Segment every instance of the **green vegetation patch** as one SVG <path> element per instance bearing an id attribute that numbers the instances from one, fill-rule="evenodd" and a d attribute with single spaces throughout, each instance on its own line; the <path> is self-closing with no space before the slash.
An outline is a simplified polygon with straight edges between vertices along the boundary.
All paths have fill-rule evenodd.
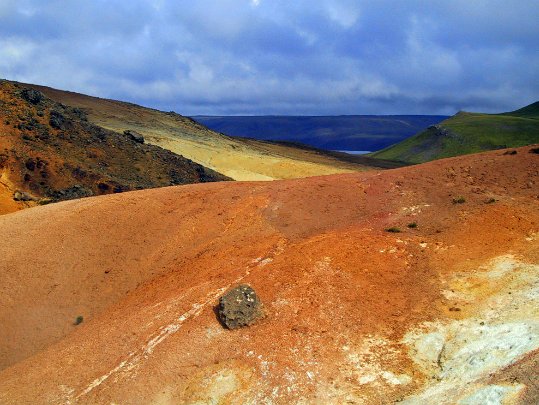
<path id="1" fill-rule="evenodd" d="M 420 163 L 437 159 L 492 150 L 525 146 L 539 142 L 539 101 L 514 112 L 499 114 L 485 114 L 461 112 L 435 126 L 429 128 L 397 144 L 369 155 L 376 158 L 411 163 Z"/>

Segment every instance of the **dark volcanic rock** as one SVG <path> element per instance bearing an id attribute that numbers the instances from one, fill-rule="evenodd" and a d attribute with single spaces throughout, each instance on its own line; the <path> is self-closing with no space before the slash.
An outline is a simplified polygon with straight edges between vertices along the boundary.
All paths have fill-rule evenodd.
<path id="1" fill-rule="evenodd" d="M 222 296 L 219 300 L 218 312 L 219 318 L 223 325 L 230 329 L 235 329 L 246 326 L 249 326 L 265 316 L 263 306 L 254 290 L 249 285 L 239 285 Z"/>
<path id="2" fill-rule="evenodd" d="M 77 184 L 71 187 L 65 189 L 57 190 L 52 191 L 48 193 L 48 196 L 58 201 L 63 200 L 67 200 L 88 197 L 94 195 L 91 189 L 82 186 Z"/>
<path id="3" fill-rule="evenodd" d="M 49 123 L 53 128 L 58 129 L 64 129 L 65 118 L 60 112 L 53 110 L 52 110 L 50 114 L 50 118 Z"/>
<path id="4" fill-rule="evenodd" d="M 436 135 L 441 136 L 448 136 L 450 135 L 450 131 L 447 129 L 439 125 L 432 125 L 427 128 L 435 133 Z"/>
<path id="5" fill-rule="evenodd" d="M 144 136 L 139 133 L 135 131 L 131 130 L 126 130 L 125 129 L 124 134 L 130 137 L 135 142 L 143 144 L 144 142 Z"/>
<path id="6" fill-rule="evenodd" d="M 36 200 L 31 195 L 25 192 L 20 191 L 16 191 L 13 196 L 13 199 L 16 201 L 31 201 Z"/>
<path id="7" fill-rule="evenodd" d="M 44 94 L 36 90 L 32 89 L 25 89 L 21 91 L 21 95 L 23 99 L 33 104 L 39 104 L 45 98 Z"/>
<path id="8" fill-rule="evenodd" d="M 85 111 L 79 108 L 72 108 L 71 111 L 76 117 L 83 121 L 87 121 L 87 115 Z"/>

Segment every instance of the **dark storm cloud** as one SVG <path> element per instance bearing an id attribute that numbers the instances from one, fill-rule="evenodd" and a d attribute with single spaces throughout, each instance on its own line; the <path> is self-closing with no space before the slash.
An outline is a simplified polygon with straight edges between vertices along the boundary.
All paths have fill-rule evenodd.
<path id="1" fill-rule="evenodd" d="M 539 3 L 530 1 L 413 1 L 379 0 L 375 2 L 346 0 L 296 1 L 273 0 L 125 1 L 76 1 L 1 0 L 0 5 L 0 77 L 42 84 L 107 97 L 123 99 L 166 110 L 175 110 L 184 114 L 292 114 L 453 113 L 458 110 L 502 111 L 510 110 L 539 99 Z"/>

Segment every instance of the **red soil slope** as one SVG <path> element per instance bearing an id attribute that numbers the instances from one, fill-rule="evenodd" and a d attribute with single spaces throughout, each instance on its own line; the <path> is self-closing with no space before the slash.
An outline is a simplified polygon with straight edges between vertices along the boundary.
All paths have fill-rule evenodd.
<path id="1" fill-rule="evenodd" d="M 491 394 L 515 403 L 538 403 L 539 320 L 537 284 L 539 280 L 539 156 L 522 147 L 513 156 L 500 151 L 438 161 L 401 169 L 262 183 L 218 183 L 146 190 L 58 203 L 0 217 L 0 268 L 4 269 L 0 284 L 0 403 L 170 404 L 185 403 L 356 403 L 379 404 L 405 400 L 411 403 L 454 403 L 457 398 L 480 400 Z M 228 332 L 217 322 L 214 309 L 220 294 L 239 283 L 248 283 L 259 293 L 269 317 L 251 327 Z M 402 233 L 385 232 L 388 227 L 399 227 Z M 73 325 L 78 315 L 85 317 L 81 325 Z M 452 201 L 463 196 L 463 204 Z"/>

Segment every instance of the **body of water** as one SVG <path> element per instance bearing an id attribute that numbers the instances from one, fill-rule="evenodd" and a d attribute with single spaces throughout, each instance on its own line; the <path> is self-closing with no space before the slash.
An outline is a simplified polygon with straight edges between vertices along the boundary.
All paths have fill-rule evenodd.
<path id="1" fill-rule="evenodd" d="M 361 155 L 371 153 L 371 151 L 365 151 L 347 150 L 336 150 L 336 152 L 340 152 L 355 155 Z"/>

